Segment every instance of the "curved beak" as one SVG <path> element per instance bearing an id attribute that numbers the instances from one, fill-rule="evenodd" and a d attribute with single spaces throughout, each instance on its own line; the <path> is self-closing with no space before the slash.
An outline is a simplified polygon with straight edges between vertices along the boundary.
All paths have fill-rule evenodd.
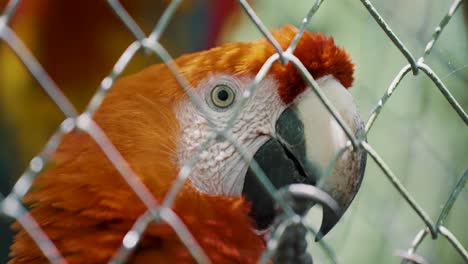
<path id="1" fill-rule="evenodd" d="M 305 166 L 304 161 L 306 152 L 305 147 L 305 139 L 303 131 L 304 127 L 296 114 L 291 110 L 287 108 L 281 115 L 276 124 L 277 137 L 270 139 L 260 147 L 253 157 L 273 185 L 277 188 L 297 183 L 303 183 L 313 185 L 317 182 L 318 170 L 309 164 Z M 243 193 L 246 198 L 252 202 L 251 215 L 255 220 L 258 229 L 262 230 L 267 228 L 273 221 L 276 214 L 275 203 L 263 185 L 257 178 L 254 171 L 249 168 L 246 175 L 243 188 Z"/>
<path id="2" fill-rule="evenodd" d="M 333 208 L 322 205 L 323 209 L 323 216 L 321 226 L 316 238 L 317 241 L 329 232 L 339 220 L 350 203 L 357 191 L 356 184 L 348 186 L 344 186 L 334 179 L 325 179 L 321 181 L 321 173 L 317 166 L 312 161 L 307 158 L 307 154 L 306 133 L 304 133 L 304 125 L 301 120 L 298 113 L 292 108 L 287 108 L 280 116 L 276 124 L 276 136 L 268 140 L 255 154 L 253 158 L 259 165 L 273 185 L 278 189 L 288 185 L 300 183 L 315 186 L 319 181 L 323 183 L 321 189 L 337 202 L 332 206 Z M 249 169 L 246 175 L 243 188 L 243 193 L 246 198 L 252 202 L 251 215 L 255 221 L 258 229 L 263 230 L 267 228 L 272 224 L 277 212 L 275 208 L 275 203 L 271 196 L 257 178 L 253 170 Z M 350 195 L 345 200 L 342 195 L 337 194 L 337 189 Z M 359 181 L 358 186 L 362 178 L 358 177 Z M 340 207 L 336 210 L 336 204 Z M 341 177 L 347 177 L 345 174 Z"/>

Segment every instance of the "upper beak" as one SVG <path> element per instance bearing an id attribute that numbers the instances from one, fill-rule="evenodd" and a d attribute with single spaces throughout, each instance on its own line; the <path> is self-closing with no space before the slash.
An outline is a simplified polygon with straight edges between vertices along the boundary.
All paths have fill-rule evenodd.
<path id="1" fill-rule="evenodd" d="M 319 182 L 321 175 L 320 171 L 307 156 L 306 140 L 304 130 L 304 126 L 297 113 L 291 108 L 287 108 L 280 116 L 276 124 L 276 136 L 268 140 L 255 154 L 253 158 L 258 164 L 272 184 L 278 189 L 285 186 L 299 183 L 311 185 L 315 185 Z M 252 202 L 251 215 L 255 220 L 258 229 L 261 230 L 268 228 L 272 223 L 276 215 L 275 204 L 274 200 L 257 178 L 254 171 L 249 168 L 246 175 L 243 188 L 243 193 L 246 198 Z M 358 189 L 354 187 L 360 185 L 359 183 L 344 187 L 341 191 L 350 195 L 345 199 L 340 195 L 336 195 L 337 188 L 343 188 L 343 184 L 341 184 L 335 180 L 329 182 L 324 179 L 321 189 L 335 200 L 340 210 L 331 210 L 330 207 L 323 206 L 323 214 L 322 223 L 316 238 L 318 240 L 329 232 L 339 220 L 344 212 L 351 202 Z M 357 177 L 360 181 L 361 177 Z"/>

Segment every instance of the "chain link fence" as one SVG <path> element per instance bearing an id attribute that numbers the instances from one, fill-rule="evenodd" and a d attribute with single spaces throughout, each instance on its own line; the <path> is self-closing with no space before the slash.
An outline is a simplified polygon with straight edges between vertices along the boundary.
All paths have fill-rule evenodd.
<path id="1" fill-rule="evenodd" d="M 35 221 L 21 201 L 30 188 L 35 177 L 41 173 L 65 134 L 74 130 L 84 131 L 91 136 L 147 208 L 147 212 L 139 218 L 125 236 L 119 249 L 110 263 L 123 263 L 135 249 L 147 226 L 154 221 L 163 221 L 171 226 L 198 263 L 209 263 L 210 261 L 184 224 L 172 210 L 171 206 L 177 194 L 190 172 L 197 163 L 197 155 L 181 169 L 177 180 L 163 201 L 156 201 L 146 187 L 139 181 L 137 176 L 100 128 L 91 118 L 118 77 L 119 78 L 135 55 L 141 51 L 157 56 L 166 64 L 184 90 L 190 95 L 189 84 L 180 73 L 166 49 L 159 41 L 177 9 L 183 0 L 172 0 L 150 34 L 147 36 L 118 0 L 107 0 L 108 4 L 135 39 L 116 62 L 110 74 L 105 77 L 84 111 L 80 114 L 50 77 L 30 51 L 9 25 L 10 21 L 22 0 L 9 0 L 0 17 L 0 44 L 9 46 L 63 114 L 65 118 L 39 154 L 31 160 L 29 166 L 19 178 L 8 196 L 0 197 L 0 214 L 17 220 L 29 234 L 51 263 L 67 263 L 60 252 Z M 429 215 L 402 183 L 399 178 L 374 148 L 362 138 L 353 136 L 349 128 L 341 119 L 335 108 L 317 86 L 313 78 L 293 53 L 298 41 L 324 1 L 317 0 L 302 20 L 298 33 L 286 51 L 282 49 L 246 0 L 239 0 L 239 4 L 252 22 L 278 52 L 268 59 L 256 76 L 249 88 L 253 94 L 257 85 L 267 74 L 271 66 L 277 61 L 284 63 L 293 63 L 298 71 L 302 71 L 305 81 L 317 95 L 348 136 L 349 141 L 346 148 L 351 150 L 364 149 L 388 179 L 388 183 L 394 187 L 421 220 L 421 229 L 417 232 L 407 251 L 398 253 L 403 262 L 423 263 L 424 259 L 417 254 L 418 247 L 427 238 L 448 240 L 464 261 L 468 262 L 467 250 L 454 233 L 444 226 L 444 221 L 451 212 L 452 207 L 462 190 L 468 177 L 468 169 L 462 174 L 435 221 Z M 374 125 L 382 110 L 403 79 L 422 74 L 427 75 L 441 94 L 453 109 L 453 115 L 457 115 L 466 126 L 468 122 L 468 116 L 437 74 L 425 61 L 453 15 L 461 5 L 464 0 L 456 0 L 449 6 L 447 14 L 442 19 L 420 57 L 414 56 L 406 47 L 370 2 L 366 0 L 360 0 L 363 6 L 409 63 L 402 67 L 372 111 L 365 125 L 366 134 L 371 133 Z M 291 216 L 284 221 L 284 226 L 291 224 L 294 215 L 285 201 L 278 195 L 261 170 L 257 169 L 256 174 L 265 185 L 272 196 Z M 267 263 L 276 250 L 282 233 L 280 229 L 267 243 L 267 247 L 259 262 Z M 322 241 L 320 245 L 332 263 L 339 263 L 339 252 L 335 252 L 332 246 Z M 246 152 L 229 136 L 229 125 L 220 133 L 235 146 L 240 153 Z M 240 112 L 236 111 L 231 120 L 231 125 Z M 310 226 L 309 231 L 315 232 Z"/>

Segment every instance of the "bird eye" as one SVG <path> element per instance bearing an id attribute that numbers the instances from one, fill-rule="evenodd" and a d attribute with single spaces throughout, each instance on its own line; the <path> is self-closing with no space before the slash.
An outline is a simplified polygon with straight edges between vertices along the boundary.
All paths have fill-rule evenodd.
<path id="1" fill-rule="evenodd" d="M 235 93 L 232 88 L 226 85 L 223 84 L 215 86 L 211 93 L 211 100 L 214 106 L 215 106 L 219 108 L 226 108 L 232 105 L 234 101 L 235 97 Z"/>

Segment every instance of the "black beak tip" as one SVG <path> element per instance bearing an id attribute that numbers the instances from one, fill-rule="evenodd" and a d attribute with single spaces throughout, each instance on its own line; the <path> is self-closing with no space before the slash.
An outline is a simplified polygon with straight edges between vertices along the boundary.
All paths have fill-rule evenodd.
<path id="1" fill-rule="evenodd" d="M 336 213 L 331 210 L 324 207 L 323 212 L 323 214 L 321 226 L 317 234 L 316 233 L 315 241 L 317 242 L 321 240 L 324 236 L 328 234 L 328 233 L 338 222 L 341 217 L 341 215 Z"/>

